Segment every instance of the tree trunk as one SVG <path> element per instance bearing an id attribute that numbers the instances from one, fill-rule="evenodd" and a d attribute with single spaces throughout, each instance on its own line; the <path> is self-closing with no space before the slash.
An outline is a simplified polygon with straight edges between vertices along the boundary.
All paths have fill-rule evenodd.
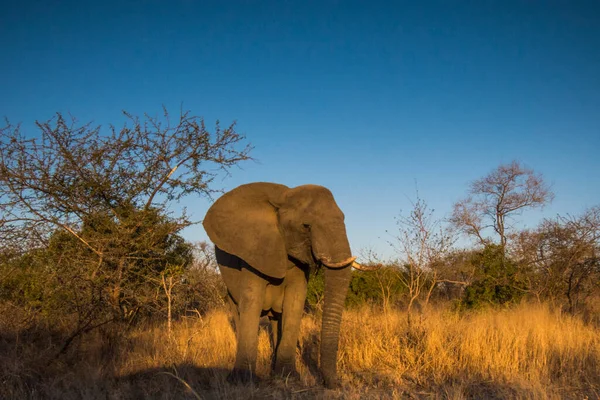
<path id="1" fill-rule="evenodd" d="M 162 274 L 162 283 L 165 294 L 167 298 L 167 322 L 168 334 L 170 338 L 172 334 L 172 296 L 173 280 L 173 276 L 169 276 L 167 285 L 167 280 L 164 274 Z"/>
<path id="2" fill-rule="evenodd" d="M 114 314 L 118 319 L 122 319 L 123 315 L 121 308 L 121 295 L 121 290 L 120 290 L 123 272 L 125 265 L 125 258 L 120 258 L 117 264 L 117 269 L 115 275 L 115 280 L 112 291 L 111 296 L 111 300 Z"/>

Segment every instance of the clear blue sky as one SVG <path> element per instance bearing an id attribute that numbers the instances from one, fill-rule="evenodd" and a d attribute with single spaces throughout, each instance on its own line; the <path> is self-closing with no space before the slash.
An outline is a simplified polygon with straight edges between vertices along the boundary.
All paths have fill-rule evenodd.
<path id="1" fill-rule="evenodd" d="M 385 230 L 395 230 L 393 217 L 409 209 L 417 181 L 420 193 L 440 218 L 448 215 L 454 202 L 464 196 L 469 183 L 502 163 L 517 159 L 544 175 L 553 186 L 557 199 L 542 211 L 523 214 L 524 225 L 533 226 L 542 216 L 579 212 L 600 202 L 600 3 L 596 1 L 355 2 L 351 1 L 22 1 L 3 1 L 0 16 L 0 115 L 29 126 L 35 119 L 46 120 L 56 112 L 70 112 L 83 121 L 122 122 L 120 111 L 159 113 L 162 103 L 175 112 L 181 104 L 209 122 L 238 120 L 238 127 L 255 147 L 256 163 L 247 163 L 219 183 L 225 190 L 250 181 L 273 181 L 293 186 L 311 182 L 331 188 L 345 214 L 349 236 L 355 252 L 367 246 L 389 255 Z M 202 218 L 209 204 L 205 199 L 189 198 L 183 203 L 197 220 Z M 207 238 L 200 224 L 184 232 L 190 241 Z"/>

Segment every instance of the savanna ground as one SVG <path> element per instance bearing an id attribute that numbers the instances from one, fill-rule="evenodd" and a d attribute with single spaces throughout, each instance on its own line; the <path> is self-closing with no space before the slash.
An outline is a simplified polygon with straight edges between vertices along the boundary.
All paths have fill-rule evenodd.
<path id="1" fill-rule="evenodd" d="M 226 312 L 221 309 L 175 322 L 170 335 L 165 324 L 140 326 L 118 336 L 112 328 L 94 330 L 75 342 L 65 354 L 55 358 L 63 343 L 59 330 L 52 332 L 48 329 L 21 330 L 19 316 L 3 309 L 0 345 L 0 398 L 11 399 L 89 399 L 166 399 L 195 398 L 209 399 L 294 398 L 358 399 L 369 398 L 526 398 L 537 399 L 568 398 L 591 399 L 600 397 L 600 332 L 598 315 L 574 317 L 542 305 L 524 304 L 512 309 L 466 313 L 459 313 L 443 307 L 427 310 L 415 317 L 410 327 L 404 312 L 396 310 L 385 312 L 378 308 L 366 307 L 345 311 L 340 339 L 339 368 L 341 387 L 337 390 L 326 390 L 320 383 L 317 366 L 319 331 L 318 316 L 305 315 L 301 329 L 297 365 L 301 381 L 292 381 L 269 377 L 271 348 L 267 329 L 261 329 L 259 342 L 258 385 L 229 385 L 226 376 L 234 361 L 235 337 Z"/>
<path id="2" fill-rule="evenodd" d="M 470 184 L 465 198 L 453 204 L 449 220 L 438 220 L 418 193 L 410 211 L 395 218 L 398 231 L 389 239 L 398 259 L 384 261 L 367 249 L 364 260 L 385 266 L 377 272 L 356 274 L 350 282 L 338 353 L 341 384 L 338 390 L 324 390 L 318 371 L 319 314 L 304 317 L 298 352 L 299 381 L 269 377 L 271 352 L 266 329 L 260 333 L 258 384 L 243 386 L 227 385 L 226 377 L 234 362 L 235 338 L 222 304 L 226 291 L 218 273 L 211 245 L 187 242 L 180 233 L 195 222 L 184 211 L 174 213 L 173 202 L 188 196 L 209 196 L 220 191 L 214 185 L 215 171 L 227 170 L 249 160 L 251 147 L 232 125 L 209 132 L 203 119 L 184 111 L 170 118 L 165 108 L 162 117 L 136 117 L 125 112 L 127 123 L 121 130 L 102 131 L 93 124 L 81 125 L 58 114 L 55 119 L 37 125 L 39 133 L 27 136 L 16 124 L 0 128 L 0 391 L 0 399 L 271 398 L 600 398 L 600 257 L 600 205 L 578 214 L 544 219 L 537 228 L 520 230 L 510 223 L 526 209 L 541 208 L 555 197 L 542 175 L 516 161 L 499 166 Z M 308 285 L 308 305 L 316 310 L 323 300 L 324 280 L 317 268 Z M 408 324 L 406 313 L 390 307 L 402 304 L 409 308 L 416 302 L 429 305 Z M 460 232 L 473 241 L 473 247 L 454 248 Z M 456 302 L 456 310 L 443 302 Z M 193 309 L 199 315 L 185 317 Z"/>

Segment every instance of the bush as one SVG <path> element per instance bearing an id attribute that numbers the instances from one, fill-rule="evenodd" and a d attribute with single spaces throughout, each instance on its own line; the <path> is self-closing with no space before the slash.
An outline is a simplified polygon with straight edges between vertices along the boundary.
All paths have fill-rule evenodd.
<path id="1" fill-rule="evenodd" d="M 516 304 L 520 302 L 526 292 L 527 286 L 519 277 L 517 265 L 504 254 L 500 246 L 491 244 L 486 246 L 480 251 L 474 252 L 470 262 L 476 267 L 477 273 L 477 278 L 473 283 L 466 287 L 461 304 L 461 306 L 470 309 L 483 307 L 489 305 L 505 305 Z"/>
<path id="2" fill-rule="evenodd" d="M 306 309 L 311 310 L 320 309 L 324 296 L 324 287 L 325 289 L 324 274 L 322 268 L 319 268 L 311 270 L 310 274 L 307 288 Z"/>
<path id="3" fill-rule="evenodd" d="M 405 288 L 400 279 L 399 274 L 401 273 L 396 267 L 390 266 L 386 266 L 378 270 L 365 272 L 361 271 L 353 271 L 347 295 L 345 304 L 347 308 L 356 308 L 367 304 L 383 306 L 384 305 L 391 305 L 399 302 L 405 293 Z M 325 284 L 323 270 L 320 268 L 311 272 L 308 283 L 307 298 L 307 309 L 312 310 L 320 308 L 323 298 Z"/>

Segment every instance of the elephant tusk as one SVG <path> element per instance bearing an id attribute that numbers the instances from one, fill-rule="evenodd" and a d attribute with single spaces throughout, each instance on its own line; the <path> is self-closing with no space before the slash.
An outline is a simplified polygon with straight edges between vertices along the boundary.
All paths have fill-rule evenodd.
<path id="1" fill-rule="evenodd" d="M 351 266 L 356 269 L 358 270 L 365 271 L 374 271 L 380 269 L 382 266 L 382 264 L 378 264 L 366 266 L 360 264 L 354 261 L 353 262 Z"/>
<path id="2" fill-rule="evenodd" d="M 354 263 L 356 258 L 357 257 L 351 257 L 346 260 L 336 263 L 332 263 L 322 260 L 321 261 L 324 265 L 330 268 L 340 268 L 348 266 Z"/>

